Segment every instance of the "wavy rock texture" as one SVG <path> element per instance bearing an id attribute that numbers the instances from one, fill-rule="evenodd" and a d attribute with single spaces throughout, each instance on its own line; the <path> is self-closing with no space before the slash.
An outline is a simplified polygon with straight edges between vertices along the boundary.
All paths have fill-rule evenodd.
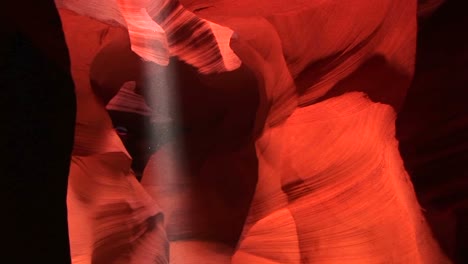
<path id="1" fill-rule="evenodd" d="M 374 103 L 360 93 L 351 93 L 303 108 L 298 109 L 282 124 L 267 131 L 268 145 L 265 149 L 256 148 L 259 161 L 259 178 L 254 198 L 238 249 L 232 263 L 447 263 L 431 236 L 416 200 L 411 183 L 398 153 L 398 144 L 395 139 L 394 128 L 395 113 L 389 106 Z"/>
<path id="2" fill-rule="evenodd" d="M 66 39 L 71 56 L 73 77 L 76 85 L 77 105 L 77 113 L 74 151 L 70 170 L 68 199 L 69 227 L 73 263 L 168 263 L 168 244 L 163 226 L 163 217 L 156 203 L 146 194 L 130 169 L 131 158 L 114 129 L 106 109 L 94 94 L 89 83 L 89 65 L 102 44 L 106 45 L 106 36 L 115 36 L 121 34 L 119 30 L 72 14 L 67 11 L 61 11 Z"/>
<path id="3" fill-rule="evenodd" d="M 148 196 L 131 171 L 129 158 L 124 153 L 106 153 L 81 157 L 75 156 L 72 160 L 70 172 L 68 199 L 70 236 L 73 250 L 73 263 L 168 263 L 169 249 L 163 225 L 163 216 L 156 203 Z"/>
<path id="4" fill-rule="evenodd" d="M 189 113 L 205 108 L 210 109 L 181 122 L 189 127 L 177 137 L 164 143 L 153 152 L 143 172 L 141 183 L 137 182 L 130 170 L 129 154 L 116 134 L 104 106 L 116 93 L 118 98 L 120 86 L 142 70 L 131 56 L 120 66 L 109 62 L 113 56 L 102 56 L 111 41 L 129 39 L 130 44 L 123 44 L 118 49 L 135 51 L 137 43 L 128 27 L 129 38 L 124 30 L 64 11 L 62 17 L 73 64 L 78 100 L 77 132 L 70 184 L 70 231 L 74 263 L 153 263 L 156 257 L 160 263 L 300 263 L 450 263 L 441 252 L 426 224 L 398 151 L 398 143 L 395 137 L 395 107 L 403 98 L 413 73 L 416 26 L 416 1 L 289 1 L 286 8 L 283 1 L 182 1 L 188 10 L 176 3 L 168 13 L 163 12 L 166 3 L 151 2 L 146 11 L 166 33 L 169 51 L 179 59 L 167 65 L 188 65 L 196 70 L 174 67 L 193 82 L 181 83 L 191 89 L 180 90 L 182 94 L 206 94 L 183 103 Z M 113 25 L 124 25 L 124 17 L 111 2 L 93 2 L 83 7 L 78 1 L 64 0 L 58 5 Z M 96 75 L 116 77 L 100 83 L 100 89 L 109 89 L 110 98 L 105 99 L 89 86 L 89 67 L 99 50 L 106 72 Z M 236 85 L 229 73 L 208 75 L 199 74 L 225 71 L 235 69 L 242 75 L 254 74 L 257 82 L 253 85 Z M 165 18 L 172 13 L 179 23 L 195 26 L 188 37 Z M 243 64 L 229 67 L 229 55 L 221 55 L 227 43 Z M 232 29 L 236 33 L 232 39 L 229 29 L 218 35 L 216 27 Z M 170 244 L 170 258 L 165 248 L 168 240 Z M 205 33 L 208 41 L 197 44 Z M 147 104 L 155 110 L 160 105 Z M 370 63 L 378 56 L 378 63 Z"/>
<path id="5" fill-rule="evenodd" d="M 132 50 L 144 59 L 162 65 L 167 65 L 169 61 L 169 56 L 175 56 L 195 67 L 202 73 L 206 74 L 234 70 L 240 66 L 240 61 L 229 47 L 229 39 L 233 31 L 229 29 L 198 17 L 181 5 L 178 0 L 154 1 L 115 0 L 107 1 L 93 1 L 57 0 L 56 3 L 59 8 L 65 8 L 86 16 L 95 18 L 101 21 L 120 26 L 124 26 L 128 29 L 132 45 Z"/>

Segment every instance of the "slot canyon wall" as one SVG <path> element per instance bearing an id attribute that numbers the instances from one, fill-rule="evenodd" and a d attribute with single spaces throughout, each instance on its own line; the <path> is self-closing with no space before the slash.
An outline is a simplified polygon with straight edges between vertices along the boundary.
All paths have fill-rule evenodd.
<path id="1" fill-rule="evenodd" d="M 459 1 L 304 1 L 236 1 L 214 0 L 149 1 L 121 0 L 95 1 L 58 0 L 40 4 L 33 1 L 11 2 L 2 7 L 2 78 L 5 92 L 1 103 L 8 108 L 5 145 L 6 169 L 5 258 L 8 263 L 224 263 L 467 263 L 467 168 L 467 54 L 466 17 Z"/>

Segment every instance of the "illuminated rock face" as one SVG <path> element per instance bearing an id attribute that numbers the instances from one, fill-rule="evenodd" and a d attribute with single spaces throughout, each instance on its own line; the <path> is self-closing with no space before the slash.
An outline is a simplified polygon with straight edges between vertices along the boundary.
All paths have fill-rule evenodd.
<path id="1" fill-rule="evenodd" d="M 168 65 L 170 56 L 176 56 L 187 63 L 196 67 L 199 72 L 206 74 L 233 70 L 241 66 L 238 58 L 229 47 L 229 40 L 232 34 L 232 30 L 200 18 L 183 7 L 177 0 L 153 1 L 117 0 L 103 1 L 96 0 L 84 2 L 72 0 L 56 0 L 57 6 L 69 9 L 83 15 L 93 17 L 108 23 L 126 27 L 130 38 L 132 50 L 143 59 L 161 65 Z M 186 48 L 190 46 L 197 47 L 196 49 Z"/>
<path id="2" fill-rule="evenodd" d="M 398 151 L 398 143 L 395 137 L 395 109 L 403 99 L 413 74 L 416 26 L 416 1 L 289 1 L 287 7 L 284 1 L 182 1 L 187 10 L 177 2 L 95 1 L 83 6 L 80 1 L 62 0 L 57 4 L 103 22 L 61 10 L 77 90 L 78 110 L 74 156 L 71 168 L 68 199 L 71 247 L 74 263 L 431 263 L 448 263 L 428 229 Z M 121 111 L 145 117 L 144 122 L 160 128 L 169 123 L 167 135 L 157 132 L 158 144 L 152 144 L 152 138 L 128 139 L 146 126 L 125 118 Z M 176 20 L 160 18 L 160 8 L 172 4 Z M 148 6 L 134 13 L 118 5 Z M 127 125 L 120 139 L 112 126 Z M 142 160 L 143 168 L 131 168 L 131 159 Z M 198 26 L 180 33 L 175 26 Z M 128 81 L 136 81 L 136 87 L 128 89 Z M 136 181 L 135 174 L 141 174 L 141 182 Z"/>
<path id="3" fill-rule="evenodd" d="M 256 148 L 259 162 L 259 177 L 256 190 L 238 250 L 234 256 L 234 263 L 384 263 L 388 261 L 398 263 L 443 263 L 432 239 L 415 197 L 410 181 L 398 152 L 398 143 L 395 139 L 394 130 L 395 113 L 390 106 L 372 102 L 361 93 L 350 93 L 303 108 L 299 108 L 282 124 L 268 130 L 263 137 L 269 142 L 264 149 Z"/>

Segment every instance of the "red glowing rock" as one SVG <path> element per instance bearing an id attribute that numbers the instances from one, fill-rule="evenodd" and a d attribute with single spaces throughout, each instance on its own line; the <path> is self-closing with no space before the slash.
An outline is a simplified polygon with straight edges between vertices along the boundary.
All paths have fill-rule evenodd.
<path id="1" fill-rule="evenodd" d="M 399 154 L 395 132 L 395 105 L 402 101 L 413 74 L 416 28 L 416 1 L 287 1 L 202 1 L 162 2 L 137 3 L 148 6 L 137 14 L 121 8 L 113 1 L 92 1 L 83 5 L 80 1 L 58 0 L 59 6 L 96 19 L 100 22 L 62 10 L 62 17 L 73 64 L 78 100 L 77 134 L 69 190 L 70 236 L 74 263 L 155 263 L 208 263 L 384 263 L 449 263 L 433 239 L 425 221 Z M 135 95 L 118 89 L 127 81 L 140 81 L 141 93 L 152 110 L 164 109 L 170 120 L 182 123 L 180 135 L 159 147 L 151 156 L 140 183 L 132 176 L 129 154 L 113 129 L 105 104 L 114 110 L 137 109 Z M 182 84 L 144 85 L 141 75 L 158 80 L 170 77 L 173 72 L 183 72 Z M 181 119 L 169 109 L 177 104 L 163 97 L 160 88 L 181 92 L 174 98 L 182 103 Z M 134 56 L 123 57 L 131 50 L 146 60 L 161 64 L 147 67 Z M 174 22 L 161 10 L 171 5 Z M 113 50 L 107 48 L 116 41 L 128 42 Z M 91 79 L 99 84 L 91 89 L 89 67 L 94 63 Z M 233 76 L 243 76 L 244 85 L 237 85 Z M 248 73 L 255 75 L 256 82 L 249 82 Z M 164 249 L 169 240 L 170 257 Z M 158 99 L 147 99 L 159 91 Z M 178 57 L 172 63 L 168 56 Z"/>

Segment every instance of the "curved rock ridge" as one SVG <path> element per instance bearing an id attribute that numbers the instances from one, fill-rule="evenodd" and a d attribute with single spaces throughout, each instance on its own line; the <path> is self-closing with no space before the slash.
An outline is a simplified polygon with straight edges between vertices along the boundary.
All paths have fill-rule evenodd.
<path id="1" fill-rule="evenodd" d="M 120 0 L 101 1 L 97 0 L 86 1 L 68 0 L 56 0 L 56 5 L 60 8 L 68 9 L 82 15 L 94 18 L 105 23 L 113 25 L 126 27 L 129 33 L 132 49 L 137 54 L 144 60 L 156 63 L 160 65 L 168 65 L 170 56 L 175 56 L 198 69 L 201 73 L 206 74 L 236 70 L 240 65 L 240 61 L 228 45 L 233 32 L 228 28 L 198 17 L 180 4 L 178 0 L 152 1 Z"/>
<path id="2" fill-rule="evenodd" d="M 415 52 L 417 1 L 294 1 L 283 11 L 276 8 L 281 2 L 223 1 L 183 1 L 187 8 L 176 1 L 89 1 L 57 0 L 59 7 L 75 11 L 78 15 L 62 9 L 62 17 L 71 55 L 73 72 L 77 85 L 78 111 L 74 155 L 70 172 L 69 195 L 70 238 L 74 263 L 233 263 L 237 264 L 254 263 L 406 263 L 437 264 L 450 263 L 434 240 L 425 220 L 399 153 L 395 132 L 396 105 L 403 100 L 412 77 Z M 103 86 L 91 89 L 89 66 L 107 44 L 130 36 L 130 50 L 163 72 L 170 68 L 177 72 L 187 64 L 198 71 L 186 70 L 185 97 L 189 114 L 203 112 L 175 139 L 168 140 L 153 153 L 144 169 L 141 182 L 137 181 L 130 167 L 132 158 L 115 131 L 103 101 L 116 110 L 145 115 L 161 105 L 147 105 L 146 95 L 131 92 L 129 86 L 115 88 L 114 81 L 102 82 Z M 237 71 L 255 76 L 255 84 L 243 84 L 226 74 Z M 189 92 L 192 81 L 211 83 L 202 90 Z M 115 69 L 102 55 L 103 76 Z M 101 100 L 98 89 L 110 89 L 104 93 L 118 96 Z M 128 66 L 129 76 L 137 76 L 142 70 Z M 177 56 L 176 66 L 170 64 L 170 56 Z M 155 100 L 162 103 L 167 101 L 165 97 Z M 156 81 L 166 77 L 154 75 Z M 157 88 L 172 89 L 164 84 Z"/>

